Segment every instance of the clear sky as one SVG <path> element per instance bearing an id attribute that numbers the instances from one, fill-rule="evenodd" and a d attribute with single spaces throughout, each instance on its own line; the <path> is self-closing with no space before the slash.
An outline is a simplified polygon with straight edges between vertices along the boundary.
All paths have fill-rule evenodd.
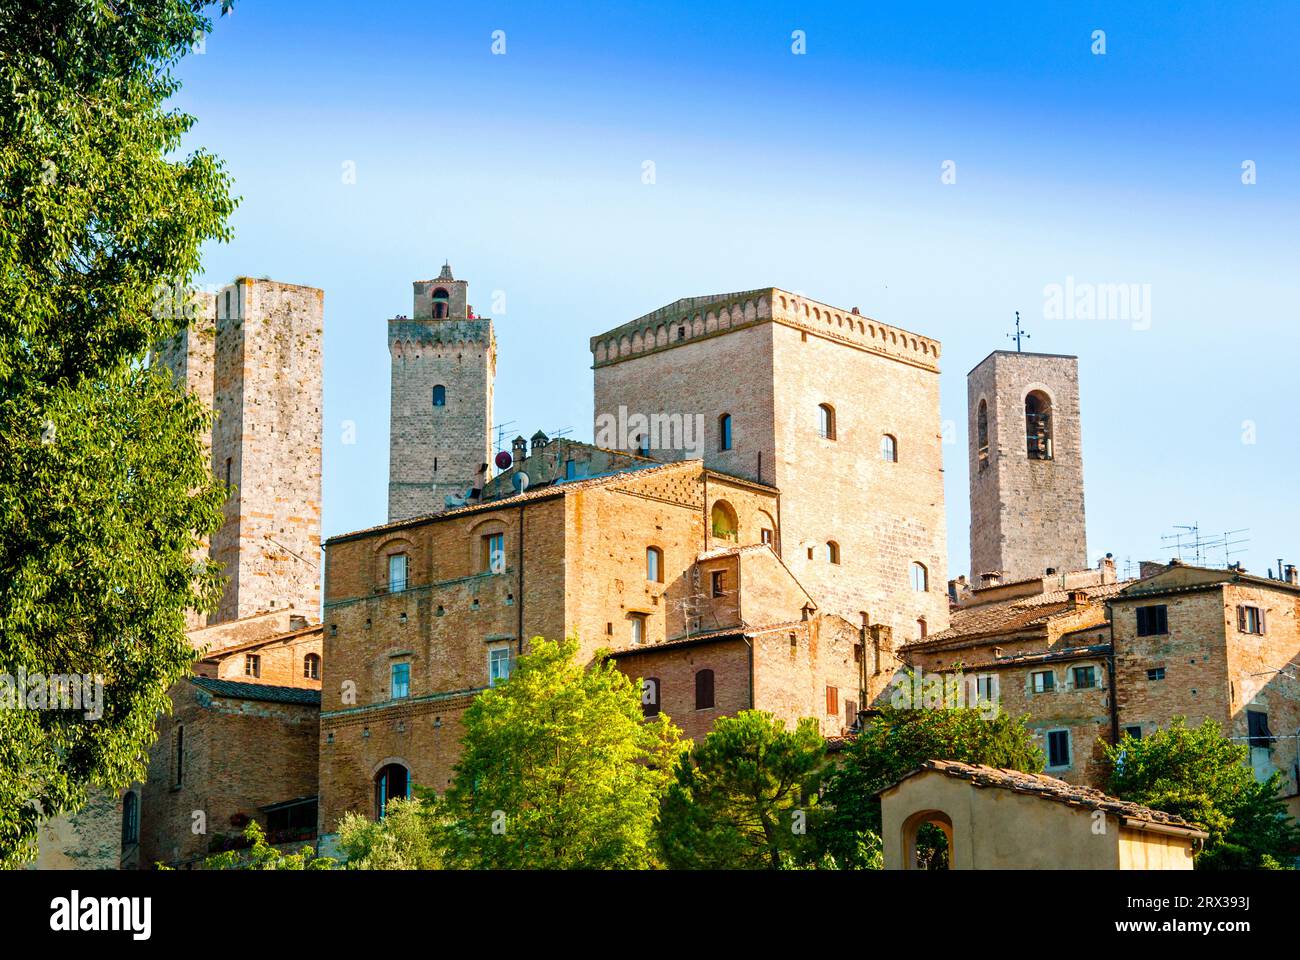
<path id="1" fill-rule="evenodd" d="M 952 422 L 945 458 L 950 576 L 967 570 L 966 373 L 993 349 L 1004 349 L 1018 309 L 1032 335 L 1025 349 L 1080 356 L 1089 553 L 1126 562 L 1170 556 L 1160 537 L 1195 521 L 1207 536 L 1248 527 L 1244 563 L 1261 574 L 1280 556 L 1300 564 L 1296 380 L 1300 355 L 1300 9 L 1294 2 L 1001 4 L 787 4 L 743 3 L 499 4 L 241 0 L 179 71 L 185 85 L 175 102 L 200 118 L 190 138 L 223 156 L 241 197 L 232 243 L 207 249 L 203 282 L 219 284 L 246 273 L 325 289 L 325 536 L 385 520 L 389 371 L 385 319 L 411 310 L 411 281 L 435 277 L 445 258 L 470 286 L 470 302 L 485 316 L 501 290 L 506 312 L 495 315 L 499 352 L 495 413 L 511 435 L 570 426 L 576 439 L 592 439 L 592 381 L 588 337 L 681 297 L 776 285 L 942 340 L 942 419 Z M 1133 284 L 1149 294 L 1149 317 L 1046 317 L 1044 287 L 1073 284 Z M 505 55 L 493 54 L 493 31 L 504 31 Z"/>

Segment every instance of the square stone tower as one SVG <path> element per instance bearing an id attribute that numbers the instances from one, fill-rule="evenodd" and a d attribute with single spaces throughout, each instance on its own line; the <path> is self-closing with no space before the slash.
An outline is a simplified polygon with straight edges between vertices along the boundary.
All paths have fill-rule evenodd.
<path id="1" fill-rule="evenodd" d="M 454 279 L 450 266 L 445 264 L 437 279 L 414 282 L 414 316 L 394 318 L 387 323 L 391 365 L 389 522 L 446 510 L 447 498 L 464 498 L 471 489 L 480 488 L 490 476 L 491 438 L 496 349 L 492 320 L 475 317 L 467 302 L 467 282 Z"/>
<path id="2" fill-rule="evenodd" d="M 970 482 L 970 573 L 973 586 L 980 587 L 986 574 L 997 574 L 1006 582 L 1087 568 L 1079 390 L 1077 357 L 996 350 L 968 373 L 968 419 Z"/>
<path id="3" fill-rule="evenodd" d="M 223 523 L 207 550 L 222 565 L 228 581 L 218 610 L 205 619 L 213 625 L 270 610 L 293 609 L 314 622 L 320 615 L 320 527 L 322 456 L 322 368 L 323 292 L 317 288 L 244 277 L 212 294 L 197 294 L 196 316 L 188 328 L 159 349 L 157 358 L 188 389 L 213 408 L 216 416 L 211 436 L 206 438 L 216 478 L 236 488 L 226 503 Z M 188 626 L 201 627 L 205 618 L 195 615 Z"/>
<path id="4" fill-rule="evenodd" d="M 606 445 L 602 428 L 615 420 L 629 425 L 614 445 L 632 451 L 640 441 L 651 457 L 666 460 L 700 457 L 710 469 L 780 489 L 776 517 L 719 502 L 710 486 L 713 527 L 733 525 L 738 544 L 769 542 L 823 612 L 840 614 L 854 623 L 887 624 L 900 643 L 947 627 L 946 552 L 937 340 L 774 287 L 740 292 L 682 299 L 592 338 L 597 444 Z M 664 424 L 701 427 L 676 441 Z"/>

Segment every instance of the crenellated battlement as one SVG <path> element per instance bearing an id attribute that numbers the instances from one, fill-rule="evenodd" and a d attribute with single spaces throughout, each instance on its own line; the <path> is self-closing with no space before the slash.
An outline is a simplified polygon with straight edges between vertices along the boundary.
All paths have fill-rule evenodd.
<path id="1" fill-rule="evenodd" d="M 495 352 L 495 340 L 491 320 L 424 320 L 399 317 L 388 320 L 388 340 L 391 357 L 395 360 L 401 358 L 416 358 L 430 354 L 437 355 L 489 348 Z"/>
<path id="2" fill-rule="evenodd" d="M 878 321 L 777 288 L 762 288 L 749 291 L 681 299 L 589 339 L 595 367 L 618 363 L 630 357 L 663 350 L 731 330 L 766 322 L 776 322 L 937 372 L 940 342 Z"/>

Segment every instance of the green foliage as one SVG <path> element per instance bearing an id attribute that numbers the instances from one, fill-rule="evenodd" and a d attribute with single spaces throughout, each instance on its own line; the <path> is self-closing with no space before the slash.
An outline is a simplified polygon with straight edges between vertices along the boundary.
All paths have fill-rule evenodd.
<path id="1" fill-rule="evenodd" d="M 1170 727 L 1138 740 L 1127 735 L 1116 745 L 1106 745 L 1106 759 L 1110 769 L 1107 790 L 1115 796 L 1183 817 L 1202 826 L 1210 836 L 1197 858 L 1198 869 L 1274 869 L 1293 862 L 1300 844 L 1300 833 L 1287 815 L 1280 793 L 1282 774 L 1276 773 L 1265 783 L 1258 782 L 1248 764 L 1248 747 L 1225 738 L 1216 722 L 1206 719 L 1199 727 L 1187 728 L 1184 718 L 1175 718 Z"/>
<path id="2" fill-rule="evenodd" d="M 644 720 L 638 687 L 611 662 L 599 659 L 588 669 L 575 662 L 576 640 L 553 643 L 537 637 L 508 680 L 480 694 L 463 715 L 465 733 L 455 779 L 444 800 L 449 825 L 443 831 L 449 866 L 476 868 L 643 868 L 654 865 L 654 822 L 660 799 L 680 751 L 679 732 L 664 716 Z"/>
<path id="3" fill-rule="evenodd" d="M 881 806 L 876 794 L 929 759 L 950 760 L 1037 773 L 1043 769 L 1044 758 L 1025 727 L 1023 719 L 1001 714 L 987 720 L 977 708 L 929 709 L 898 709 L 887 707 L 866 722 L 862 731 L 842 754 L 840 763 L 826 778 L 823 800 L 831 808 L 819 834 L 819 846 L 845 868 L 864 869 L 880 864 L 875 852 L 880 842 Z"/>
<path id="4" fill-rule="evenodd" d="M 332 858 L 318 857 L 312 847 L 304 845 L 297 854 L 286 854 L 266 842 L 264 833 L 256 821 L 251 821 L 245 829 L 243 835 L 250 844 L 249 849 L 227 851 L 207 858 L 204 863 L 205 869 L 220 870 L 285 870 L 290 871 L 335 869 L 337 864 Z"/>
<path id="5" fill-rule="evenodd" d="M 792 731 L 780 720 L 763 711 L 745 711 L 732 718 L 719 718 L 703 741 L 692 748 L 663 801 L 658 832 L 666 863 L 675 869 L 771 869 L 809 864 L 815 855 L 809 840 L 821 813 L 816 792 L 816 779 L 825 761 L 825 744 L 815 720 L 805 717 Z"/>
<path id="6" fill-rule="evenodd" d="M 393 799 L 386 804 L 385 817 L 378 821 L 353 812 L 347 813 L 338 825 L 338 845 L 345 857 L 347 869 L 374 870 L 429 870 L 442 868 L 442 856 L 437 844 L 439 822 L 435 798 L 417 796 L 410 799 Z"/>
<path id="7" fill-rule="evenodd" d="M 219 524 L 224 493 L 213 480 L 200 437 L 210 415 L 197 400 L 172 390 L 169 375 L 148 365 L 146 351 L 185 326 L 187 310 L 162 292 L 182 290 L 197 274 L 201 243 L 226 236 L 232 204 L 227 176 L 209 153 L 178 154 L 192 119 L 164 103 L 179 88 L 170 71 L 207 23 L 199 0 L 12 0 L 0 5 L 0 547 L 0 674 L 99 674 L 105 683 L 105 713 L 97 722 L 71 710 L 0 710 L 0 866 L 31 858 L 40 820 L 82 805 L 92 784 L 115 789 L 142 778 L 157 714 L 167 707 L 166 688 L 185 673 L 194 656 L 184 636 L 184 610 L 212 608 L 220 594 L 216 564 L 194 562 L 194 550 Z"/>

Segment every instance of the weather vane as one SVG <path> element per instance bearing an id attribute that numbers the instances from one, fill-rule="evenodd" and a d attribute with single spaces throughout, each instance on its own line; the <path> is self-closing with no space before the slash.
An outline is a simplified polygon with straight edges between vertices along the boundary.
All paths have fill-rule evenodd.
<path id="1" fill-rule="evenodd" d="M 1016 341 L 1017 352 L 1021 352 L 1021 343 L 1022 339 L 1027 339 L 1032 338 L 1030 334 L 1023 331 L 1021 327 L 1019 310 L 1015 312 L 1016 320 L 1016 330 L 1014 334 L 1006 334 L 1007 337 Z"/>

